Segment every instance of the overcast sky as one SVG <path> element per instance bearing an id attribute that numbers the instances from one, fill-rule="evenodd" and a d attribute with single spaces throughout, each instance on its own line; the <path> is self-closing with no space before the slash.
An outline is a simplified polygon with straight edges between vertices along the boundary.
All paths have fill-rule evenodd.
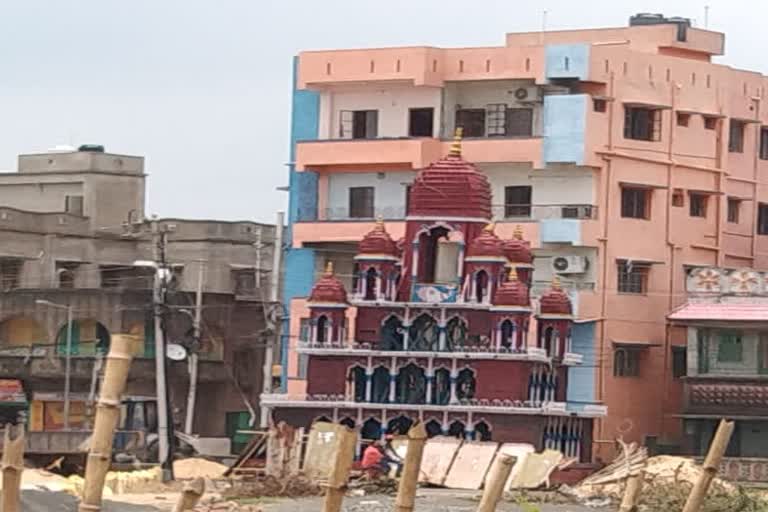
<path id="1" fill-rule="evenodd" d="M 545 8 L 550 29 L 625 25 L 631 13 L 656 12 L 695 19 L 698 26 L 704 25 L 704 5 L 710 5 L 709 28 L 726 32 L 727 55 L 719 61 L 768 73 L 768 32 L 765 28 L 768 4 L 760 0 L 386 0 L 0 0 L 0 170 L 14 170 L 18 153 L 42 151 L 57 144 L 100 143 L 113 152 L 146 156 L 149 210 L 160 215 L 204 218 L 273 220 L 275 211 L 286 206 L 287 195 L 274 189 L 287 183 L 287 170 L 292 56 L 305 49 L 407 45 L 467 46 L 503 44 L 505 32 L 539 30 Z"/>

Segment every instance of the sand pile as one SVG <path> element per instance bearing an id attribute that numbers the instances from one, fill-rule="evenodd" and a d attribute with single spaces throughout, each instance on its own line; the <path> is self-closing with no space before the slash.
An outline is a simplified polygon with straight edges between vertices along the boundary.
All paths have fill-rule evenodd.
<path id="1" fill-rule="evenodd" d="M 189 458 L 174 461 L 173 465 L 174 477 L 182 480 L 198 478 L 206 478 L 211 479 L 222 478 L 224 473 L 229 468 L 222 464 L 204 459 L 198 458 Z"/>
<path id="2" fill-rule="evenodd" d="M 161 482 L 161 471 L 159 467 L 155 467 L 150 469 L 129 471 L 108 472 L 106 476 L 104 490 L 106 496 L 128 494 L 159 492 L 167 490 L 167 486 Z M 72 475 L 68 479 L 78 496 L 81 493 L 84 485 L 84 478 L 78 475 Z"/>

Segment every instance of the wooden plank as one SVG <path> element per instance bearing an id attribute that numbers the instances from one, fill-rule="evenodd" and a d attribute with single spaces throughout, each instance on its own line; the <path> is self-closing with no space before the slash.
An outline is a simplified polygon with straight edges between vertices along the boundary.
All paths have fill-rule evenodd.
<path id="1" fill-rule="evenodd" d="M 439 486 L 443 486 L 449 470 L 455 458 L 462 443 L 462 440 L 452 437 L 445 437 L 442 436 L 429 439 L 425 447 L 424 455 L 419 482 Z"/>
<path id="2" fill-rule="evenodd" d="M 492 462 L 499 447 L 498 443 L 488 442 L 477 442 L 467 441 L 460 447 L 446 478 L 444 484 L 446 487 L 456 489 L 479 490 L 483 484 L 487 473 Z"/>

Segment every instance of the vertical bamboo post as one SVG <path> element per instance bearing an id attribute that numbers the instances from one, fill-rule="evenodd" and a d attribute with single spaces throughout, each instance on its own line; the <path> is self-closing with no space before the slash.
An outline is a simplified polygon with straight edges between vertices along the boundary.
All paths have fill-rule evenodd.
<path id="1" fill-rule="evenodd" d="M 414 507 L 415 496 L 427 435 L 423 422 L 418 422 L 408 431 L 408 446 L 395 504 L 395 512 L 412 512 Z"/>
<path id="2" fill-rule="evenodd" d="M 516 459 L 514 456 L 507 454 L 499 454 L 495 459 L 485 484 L 485 488 L 480 502 L 476 512 L 494 512 L 503 494 L 504 489 Z"/>
<path id="3" fill-rule="evenodd" d="M 103 488 L 107 472 L 110 468 L 114 435 L 120 415 L 121 396 L 125 388 L 132 359 L 132 346 L 136 341 L 136 337 L 125 335 L 112 335 L 109 353 L 107 357 L 103 381 L 101 387 L 86 466 L 84 487 L 79 512 L 91 512 L 101 510 Z"/>
<path id="4" fill-rule="evenodd" d="M 683 512 L 698 512 L 702 505 L 712 481 L 716 475 L 719 467 L 728 445 L 735 426 L 734 422 L 722 419 L 710 447 L 707 455 L 702 466 L 703 472 L 695 484 L 686 502 Z"/>
<path id="5" fill-rule="evenodd" d="M 189 482 L 184 485 L 180 496 L 172 512 L 182 512 L 191 510 L 195 507 L 205 491 L 205 483 L 203 478 L 197 478 Z"/>
<path id="6" fill-rule="evenodd" d="M 346 489 L 348 477 L 354 458 L 355 449 L 357 441 L 357 433 L 342 425 L 338 426 L 339 439 L 334 462 L 334 466 L 330 473 L 323 508 L 323 512 L 340 512 Z"/>
<path id="7" fill-rule="evenodd" d="M 640 469 L 640 470 L 628 476 L 627 483 L 620 507 L 618 512 L 637 512 L 637 504 L 643 484 L 645 474 L 644 469 Z"/>
<path id="8" fill-rule="evenodd" d="M 23 465 L 25 438 L 22 425 L 17 427 L 16 437 L 13 439 L 13 426 L 7 424 L 4 433 L 4 440 L 2 458 L 0 462 L 0 467 L 2 471 L 2 506 L 0 509 L 3 512 L 21 512 L 20 498 L 21 498 L 20 492 L 21 478 L 23 470 Z"/>

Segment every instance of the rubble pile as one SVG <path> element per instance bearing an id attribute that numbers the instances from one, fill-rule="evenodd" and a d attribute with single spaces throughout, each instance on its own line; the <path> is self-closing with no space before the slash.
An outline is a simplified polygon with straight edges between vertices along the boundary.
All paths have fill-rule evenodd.
<path id="1" fill-rule="evenodd" d="M 160 492 L 169 490 L 169 485 L 162 482 L 161 477 L 161 471 L 159 467 L 149 469 L 128 471 L 109 471 L 105 479 L 104 492 L 106 496 L 129 494 Z M 78 475 L 71 475 L 67 479 L 74 490 L 74 494 L 80 495 L 84 486 L 84 478 Z"/>
<path id="2" fill-rule="evenodd" d="M 229 498 L 240 497 L 289 497 L 294 498 L 303 497 L 318 496 L 323 494 L 324 490 L 318 482 L 309 479 L 303 475 L 297 475 L 287 478 L 279 479 L 273 476 L 266 476 L 250 479 L 232 480 L 230 487 L 223 492 L 224 496 Z"/>
<path id="3" fill-rule="evenodd" d="M 184 480 L 199 478 L 204 478 L 211 479 L 222 478 L 224 474 L 229 468 L 222 464 L 205 459 L 199 458 L 187 458 L 174 461 L 173 466 L 174 478 Z"/>
<path id="4" fill-rule="evenodd" d="M 365 495 L 369 495 L 373 494 L 378 495 L 393 495 L 397 494 L 398 486 L 398 480 L 383 476 L 372 479 L 368 479 L 363 477 L 350 481 L 349 485 L 349 489 L 353 490 L 362 491 Z"/>

